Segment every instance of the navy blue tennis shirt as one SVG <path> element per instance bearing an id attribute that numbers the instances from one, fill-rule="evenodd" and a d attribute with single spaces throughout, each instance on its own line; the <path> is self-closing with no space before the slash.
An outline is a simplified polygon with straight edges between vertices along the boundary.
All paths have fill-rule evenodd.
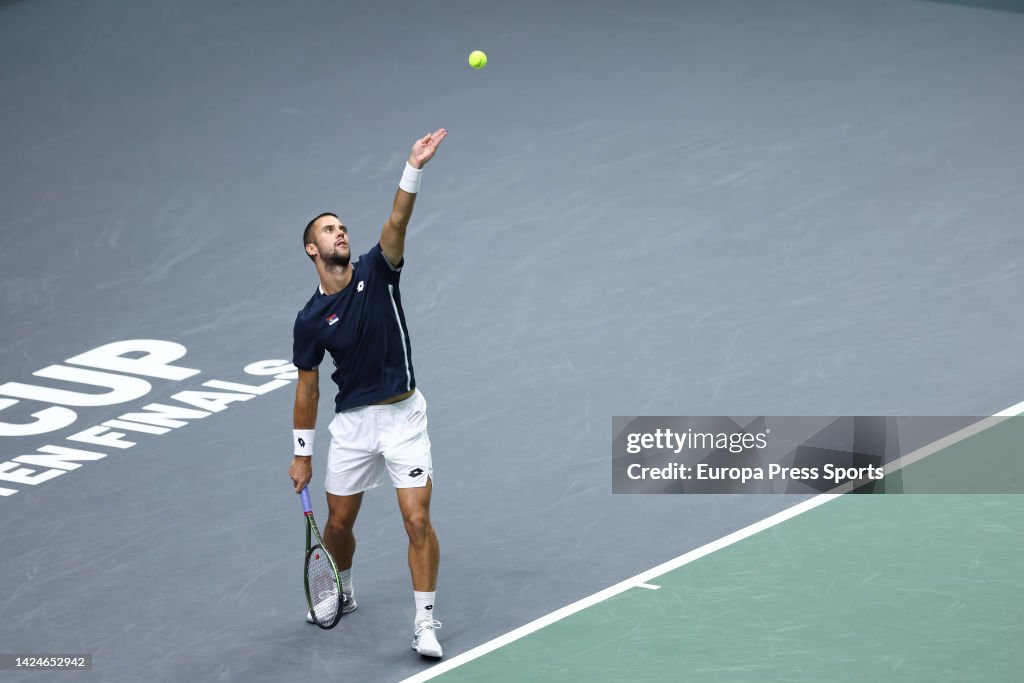
<path id="1" fill-rule="evenodd" d="M 416 388 L 411 356 L 411 347 L 399 290 L 402 263 L 392 267 L 378 243 L 354 263 L 352 279 L 344 289 L 332 295 L 324 294 L 320 286 L 296 318 L 293 337 L 293 365 L 304 370 L 312 370 L 321 364 L 326 350 L 331 353 L 336 369 L 332 376 L 339 389 L 336 399 L 336 412 L 379 402 Z"/>

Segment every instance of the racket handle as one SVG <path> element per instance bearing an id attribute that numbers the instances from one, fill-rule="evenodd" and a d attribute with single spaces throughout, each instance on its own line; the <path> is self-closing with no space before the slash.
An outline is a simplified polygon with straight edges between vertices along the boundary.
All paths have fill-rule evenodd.
<path id="1" fill-rule="evenodd" d="M 308 514 L 312 513 L 312 507 L 310 498 L 307 486 L 301 491 L 301 496 L 304 512 L 304 513 Z"/>

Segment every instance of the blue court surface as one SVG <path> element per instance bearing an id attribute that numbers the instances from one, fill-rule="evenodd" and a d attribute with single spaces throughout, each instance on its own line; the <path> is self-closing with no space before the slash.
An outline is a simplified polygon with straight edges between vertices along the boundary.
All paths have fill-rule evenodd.
<path id="1" fill-rule="evenodd" d="M 91 669 L 74 673 L 0 670 L 0 681 L 156 681 L 681 680 L 1019 680 L 1023 518 L 1017 496 L 847 496 L 819 506 L 807 495 L 613 495 L 610 483 L 613 415 L 991 415 L 1022 402 L 1024 160 L 1024 4 L 909 0 L 385 2 L 2 0 L 0 11 L 0 654 L 90 654 Z M 426 168 L 409 230 L 401 285 L 418 385 L 427 400 L 435 471 L 432 515 L 442 554 L 436 609 L 445 656 L 439 665 L 409 650 L 413 607 L 402 519 L 388 487 L 368 492 L 359 518 L 354 576 L 360 609 L 326 632 L 304 623 L 302 509 L 288 477 L 293 404 L 292 321 L 318 284 L 299 237 L 310 217 L 333 210 L 348 224 L 356 255 L 377 242 L 413 140 L 443 126 L 449 136 Z M 326 521 L 323 451 L 316 452 L 312 488 L 317 519 Z M 324 445 L 335 392 L 323 367 L 318 444 Z M 484 70 L 466 64 L 473 49 L 488 53 Z"/>

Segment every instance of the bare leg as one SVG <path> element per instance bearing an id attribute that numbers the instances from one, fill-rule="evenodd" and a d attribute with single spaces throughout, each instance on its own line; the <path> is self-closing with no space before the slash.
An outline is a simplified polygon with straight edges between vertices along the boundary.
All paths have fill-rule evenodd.
<path id="1" fill-rule="evenodd" d="M 363 493 L 346 496 L 339 496 L 328 493 L 327 497 L 329 513 L 328 520 L 323 532 L 324 543 L 335 560 L 340 571 L 351 568 L 356 545 L 355 537 L 353 532 L 354 524 L 362 503 Z"/>
<path id="2" fill-rule="evenodd" d="M 414 590 L 422 592 L 436 592 L 436 586 L 440 555 L 438 539 L 431 524 L 429 510 L 432 487 L 432 482 L 428 479 L 426 487 L 417 488 L 396 488 L 398 501 L 409 540 L 408 559 Z"/>

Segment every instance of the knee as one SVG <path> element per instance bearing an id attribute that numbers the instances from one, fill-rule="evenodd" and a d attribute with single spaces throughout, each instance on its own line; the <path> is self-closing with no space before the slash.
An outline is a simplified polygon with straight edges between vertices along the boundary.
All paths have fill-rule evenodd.
<path id="1" fill-rule="evenodd" d="M 329 515 L 327 523 L 327 526 L 333 534 L 338 534 L 351 533 L 354 525 L 354 519 L 341 515 Z"/>
<path id="2" fill-rule="evenodd" d="M 404 516 L 404 524 L 411 543 L 420 543 L 426 541 L 433 532 L 430 521 L 429 514 L 424 510 L 419 510 Z"/>

